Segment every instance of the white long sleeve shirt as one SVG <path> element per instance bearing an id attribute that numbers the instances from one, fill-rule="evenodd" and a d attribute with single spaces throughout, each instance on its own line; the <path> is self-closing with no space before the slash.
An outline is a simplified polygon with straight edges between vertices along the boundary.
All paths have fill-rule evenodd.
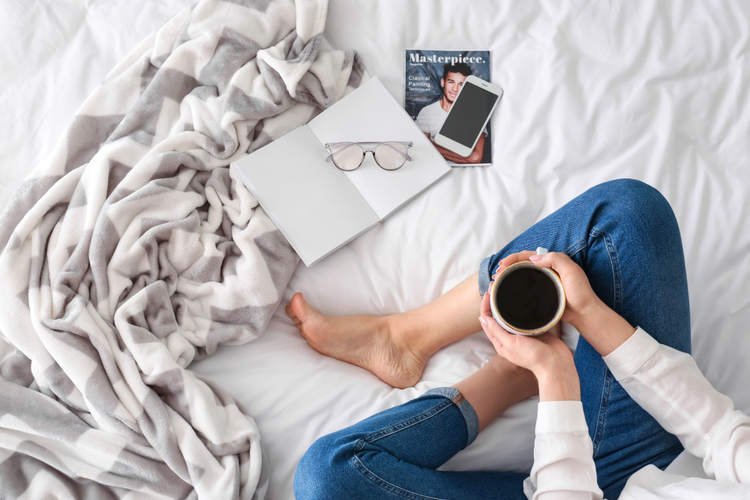
<path id="1" fill-rule="evenodd" d="M 647 466 L 631 476 L 618 500 L 678 499 L 683 500 L 750 500 L 750 418 L 734 408 L 732 401 L 715 390 L 702 374 L 691 356 L 660 344 L 639 327 L 631 338 L 604 359 L 614 376 L 637 403 L 646 410 L 669 432 L 678 437 L 687 452 L 701 459 L 707 479 L 666 473 L 653 466 Z M 537 419 L 533 469 L 524 486 L 525 495 L 532 500 L 602 500 L 603 495 L 597 484 L 591 441 L 580 401 L 540 402 Z"/>

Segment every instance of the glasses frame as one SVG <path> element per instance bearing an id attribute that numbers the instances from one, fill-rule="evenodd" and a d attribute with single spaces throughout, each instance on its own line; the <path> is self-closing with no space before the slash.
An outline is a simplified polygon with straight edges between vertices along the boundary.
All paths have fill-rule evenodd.
<path id="1" fill-rule="evenodd" d="M 327 143 L 324 145 L 329 154 L 326 160 L 329 161 L 340 170 L 346 172 L 351 172 L 357 169 L 363 164 L 368 152 L 371 153 L 376 164 L 382 169 L 389 172 L 398 170 L 408 161 L 413 160 L 409 154 L 409 149 L 414 146 L 412 141 L 394 141 L 372 142 L 362 142 L 342 141 Z M 378 147 L 390 143 L 396 143 L 406 147 L 406 153 L 404 162 L 399 167 L 392 169 L 385 168 L 378 162 L 374 152 Z M 357 145 L 363 152 L 361 161 L 356 167 L 348 170 L 340 167 L 333 158 L 334 154 L 332 148 L 344 144 Z"/>

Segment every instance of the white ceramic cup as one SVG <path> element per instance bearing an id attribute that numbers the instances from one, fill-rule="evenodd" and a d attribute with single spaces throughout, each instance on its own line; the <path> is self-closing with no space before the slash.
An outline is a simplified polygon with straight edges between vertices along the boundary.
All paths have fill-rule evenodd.
<path id="1" fill-rule="evenodd" d="M 496 277 L 490 293 L 491 308 L 494 319 L 509 332 L 520 335 L 540 335 L 548 330 L 558 323 L 564 311 L 566 304 L 565 292 L 559 275 L 553 270 L 538 266 L 530 261 L 520 261 L 509 266 Z M 536 288 L 532 285 L 538 280 L 549 280 L 554 286 L 554 298 L 548 286 L 539 284 Z M 541 273 L 531 273 L 527 272 L 509 279 L 518 270 L 530 268 Z M 539 287 L 546 291 L 546 300 L 540 300 Z M 536 251 L 537 255 L 542 255 L 548 253 L 545 248 L 540 247 Z M 502 306 L 498 308 L 498 298 L 506 300 Z"/>

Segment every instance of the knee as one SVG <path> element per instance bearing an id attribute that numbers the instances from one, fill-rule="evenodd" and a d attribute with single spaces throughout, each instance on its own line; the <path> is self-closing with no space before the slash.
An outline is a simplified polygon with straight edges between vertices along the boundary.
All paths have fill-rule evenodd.
<path id="1" fill-rule="evenodd" d="M 613 199 L 622 200 L 628 203 L 652 203 L 661 204 L 666 202 L 665 198 L 658 190 L 642 181 L 634 179 L 624 178 L 610 181 L 600 184 L 599 187 L 606 190 Z"/>
<path id="2" fill-rule="evenodd" d="M 641 181 L 633 179 L 618 179 L 599 185 L 605 190 L 612 203 L 616 204 L 623 218 L 628 218 L 640 224 L 646 224 L 655 228 L 664 229 L 673 225 L 676 229 L 676 220 L 673 210 L 666 198 L 655 188 Z"/>
<path id="3" fill-rule="evenodd" d="M 315 441 L 303 456 L 298 465 L 294 477 L 294 491 L 296 500 L 314 500 L 338 498 L 346 498 L 347 487 L 346 482 L 348 461 L 345 453 L 341 453 L 341 448 L 336 442 L 333 435 L 327 435 Z"/>

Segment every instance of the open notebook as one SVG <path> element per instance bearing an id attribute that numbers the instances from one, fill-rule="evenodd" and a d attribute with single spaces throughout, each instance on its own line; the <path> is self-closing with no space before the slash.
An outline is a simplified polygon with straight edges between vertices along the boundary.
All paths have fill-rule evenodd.
<path id="1" fill-rule="evenodd" d="M 385 219 L 450 171 L 449 166 L 420 129 L 377 78 L 372 78 L 309 122 L 231 165 L 305 263 L 310 266 Z M 329 162 L 325 142 L 363 142 L 412 141 L 414 146 L 408 151 L 412 159 L 397 171 L 385 171 L 378 166 L 369 152 L 360 168 L 351 172 L 341 171 Z"/>

